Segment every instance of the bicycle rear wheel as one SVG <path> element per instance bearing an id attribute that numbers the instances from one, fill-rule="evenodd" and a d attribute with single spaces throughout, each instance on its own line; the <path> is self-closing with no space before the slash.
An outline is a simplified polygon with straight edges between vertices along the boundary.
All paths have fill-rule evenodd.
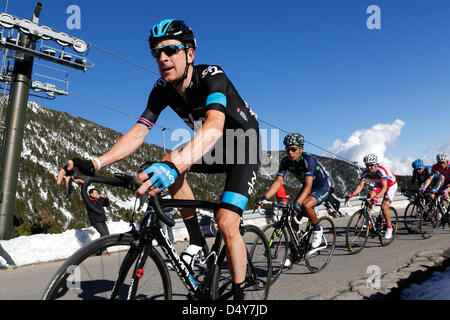
<path id="1" fill-rule="evenodd" d="M 405 210 L 404 217 L 404 222 L 405 226 L 408 231 L 408 233 L 419 233 L 420 214 L 420 207 L 415 204 L 416 203 L 410 202 L 412 203 L 408 204 Z"/>
<path id="2" fill-rule="evenodd" d="M 245 300 L 266 300 L 269 294 L 270 282 L 272 271 L 271 258 L 267 240 L 262 231 L 255 226 L 248 225 L 241 228 L 241 233 L 246 247 L 247 255 L 247 263 L 245 285 L 244 291 L 245 295 Z M 221 250 L 214 272 L 212 281 L 211 294 L 213 300 L 222 300 L 233 299 L 232 288 L 232 279 L 230 269 L 227 262 L 227 257 L 225 245 Z"/>
<path id="3" fill-rule="evenodd" d="M 280 227 L 277 222 L 275 222 L 266 226 L 263 230 L 265 235 L 268 240 L 268 244 L 270 249 L 272 262 L 272 268 L 271 285 L 277 280 L 283 269 L 286 259 L 288 251 L 289 243 L 289 237 L 285 227 Z"/>
<path id="4" fill-rule="evenodd" d="M 326 216 L 319 218 L 319 223 L 323 230 L 322 241 L 318 248 L 311 248 L 312 237 L 310 237 L 310 242 L 308 245 L 308 251 L 305 255 L 305 261 L 308 268 L 311 272 L 315 273 L 321 271 L 330 261 L 333 255 L 336 243 L 336 233 L 335 226 L 331 218 Z"/>
<path id="5" fill-rule="evenodd" d="M 420 216 L 419 228 L 419 232 L 424 239 L 426 239 L 430 238 L 433 234 L 439 223 L 438 218 L 437 220 L 438 210 L 437 206 L 433 206 L 428 210 L 423 212 Z"/>
<path id="6" fill-rule="evenodd" d="M 115 299 L 127 299 L 129 289 L 132 284 L 136 256 L 132 257 L 130 249 L 134 240 L 131 234 L 115 234 L 99 238 L 80 249 L 67 259 L 50 281 L 41 299 L 46 300 L 64 299 L 69 300 L 98 300 L 109 299 L 115 287 L 117 292 Z M 139 280 L 135 300 L 151 300 L 164 299 L 169 300 L 173 297 L 169 273 L 160 254 L 152 247 L 149 251 L 149 255 L 142 272 L 144 276 Z M 109 255 L 98 255 L 106 249 Z M 116 282 L 122 282 L 121 287 L 116 286 Z M 123 280 L 117 281 L 121 273 Z"/>
<path id="7" fill-rule="evenodd" d="M 365 217 L 363 208 L 354 213 L 350 219 L 347 226 L 345 235 L 346 245 L 351 254 L 355 254 L 359 253 L 363 249 L 366 244 L 368 238 L 369 232 L 369 223 L 367 218 Z"/>

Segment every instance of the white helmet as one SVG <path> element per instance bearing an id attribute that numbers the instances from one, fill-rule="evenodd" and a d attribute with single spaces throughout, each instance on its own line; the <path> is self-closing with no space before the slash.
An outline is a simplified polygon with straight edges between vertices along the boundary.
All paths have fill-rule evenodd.
<path id="1" fill-rule="evenodd" d="M 444 153 L 441 153 L 437 155 L 436 158 L 437 162 L 445 162 L 449 160 L 449 158 L 448 154 Z"/>
<path id="2" fill-rule="evenodd" d="M 378 157 L 374 154 L 369 154 L 367 155 L 363 158 L 364 165 L 365 164 L 378 164 Z"/>

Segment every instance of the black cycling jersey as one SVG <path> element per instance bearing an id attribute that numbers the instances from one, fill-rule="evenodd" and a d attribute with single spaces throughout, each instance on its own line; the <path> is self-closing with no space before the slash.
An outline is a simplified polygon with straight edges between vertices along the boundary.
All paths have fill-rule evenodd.
<path id="1" fill-rule="evenodd" d="M 425 182 L 429 177 L 431 174 L 431 167 L 429 166 L 425 166 L 424 169 L 425 170 L 421 173 L 418 172 L 418 170 L 414 169 L 411 181 L 412 184 L 415 184 L 417 180 L 417 184 L 418 182 L 419 186 L 423 186 Z"/>
<path id="2" fill-rule="evenodd" d="M 225 113 L 226 117 L 224 129 L 241 129 L 245 130 L 258 128 L 258 123 L 254 113 L 240 96 L 235 88 L 223 71 L 219 66 L 197 65 L 194 69 L 191 83 L 185 92 L 185 96 L 181 97 L 173 87 L 169 85 L 161 78 L 157 81 L 148 99 L 147 107 L 138 122 L 143 124 L 151 128 L 157 120 L 160 113 L 169 105 L 191 129 L 195 129 L 195 122 L 199 121 L 203 123 L 205 119 L 206 112 L 210 110 L 217 110 Z"/>
<path id="3" fill-rule="evenodd" d="M 215 110 L 225 113 L 225 119 L 223 136 L 210 151 L 191 167 L 190 172 L 215 173 L 226 173 L 225 189 L 220 201 L 222 207 L 242 215 L 254 186 L 260 163 L 260 141 L 258 121 L 255 114 L 241 97 L 222 69 L 218 66 L 198 65 L 193 67 L 192 80 L 183 97 L 169 84 L 160 77 L 156 83 L 149 96 L 147 107 L 137 122 L 151 129 L 157 120 L 160 114 L 169 105 L 191 129 L 198 130 L 205 120 L 206 112 L 210 110 Z"/>
<path id="4" fill-rule="evenodd" d="M 276 176 L 280 176 L 284 178 L 289 171 L 303 183 L 303 187 L 295 198 L 295 203 L 301 195 L 305 187 L 304 181 L 306 176 L 313 176 L 313 182 L 310 195 L 317 200 L 317 205 L 319 205 L 329 197 L 330 193 L 330 181 L 326 172 L 322 166 L 315 158 L 308 154 L 303 152 L 301 156 L 296 161 L 292 161 L 287 157 L 285 157 L 281 160 L 279 170 Z"/>
<path id="5" fill-rule="evenodd" d="M 329 186 L 329 180 L 328 176 L 320 163 L 313 157 L 307 153 L 303 152 L 301 156 L 295 161 L 291 161 L 287 156 L 281 160 L 277 176 L 280 176 L 284 178 L 288 171 L 290 172 L 302 182 L 304 182 L 306 176 L 313 176 L 313 186 L 320 186 L 325 185 Z"/>

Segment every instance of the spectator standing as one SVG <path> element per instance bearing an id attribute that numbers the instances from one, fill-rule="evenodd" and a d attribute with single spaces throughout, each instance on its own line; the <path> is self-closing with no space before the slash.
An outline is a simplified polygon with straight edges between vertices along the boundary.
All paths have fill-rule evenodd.
<path id="1" fill-rule="evenodd" d="M 109 231 L 106 223 L 107 219 L 104 207 L 109 206 L 109 200 L 107 194 L 104 193 L 100 196 L 97 189 L 95 188 L 89 190 L 89 200 L 94 206 L 102 211 L 102 214 L 99 214 L 93 211 L 86 207 L 90 223 L 97 230 L 101 236 L 109 235 Z"/>

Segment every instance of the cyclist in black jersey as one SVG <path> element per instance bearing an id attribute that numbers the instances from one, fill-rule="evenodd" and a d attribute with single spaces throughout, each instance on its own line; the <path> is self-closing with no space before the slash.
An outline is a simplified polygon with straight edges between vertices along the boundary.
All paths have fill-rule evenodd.
<path id="1" fill-rule="evenodd" d="M 58 175 L 58 185 L 62 182 L 64 175 L 76 165 L 85 174 L 94 175 L 101 167 L 105 167 L 130 155 L 142 144 L 163 110 L 169 105 L 195 133 L 192 139 L 180 150 L 174 150 L 163 158 L 161 162 L 148 165 L 138 174 L 136 181 L 141 184 L 138 195 L 148 192 L 152 196 L 167 188 L 174 199 L 194 199 L 194 195 L 185 177 L 186 172 L 219 173 L 226 173 L 226 181 L 224 191 L 220 198 L 220 208 L 216 214 L 217 223 L 225 242 L 231 265 L 234 295 L 234 299 L 242 299 L 246 268 L 246 248 L 239 231 L 240 219 L 254 186 L 260 163 L 259 136 L 259 128 L 256 116 L 238 93 L 226 75 L 223 69 L 216 65 L 193 65 L 197 43 L 192 30 L 181 20 L 166 19 L 155 25 L 151 30 L 149 41 L 151 51 L 156 60 L 161 76 L 156 82 L 149 96 L 146 108 L 133 128 L 120 138 L 108 152 L 92 160 L 71 159 Z M 183 259 L 192 264 L 206 242 L 201 234 L 195 210 L 188 208 L 180 208 L 181 212 L 190 237 L 190 244 L 184 252 Z"/>
<path id="2" fill-rule="evenodd" d="M 294 203 L 294 214 L 299 217 L 306 216 L 311 222 L 313 226 L 313 238 L 312 247 L 318 247 L 321 243 L 323 229 L 320 226 L 314 207 L 324 202 L 330 194 L 330 181 L 328 176 L 323 168 L 318 161 L 308 154 L 303 152 L 304 139 L 303 136 L 297 133 L 293 133 L 285 136 L 284 143 L 286 148 L 287 156 L 280 161 L 280 167 L 278 171 L 276 179 L 264 196 L 257 200 L 257 205 L 261 205 L 262 201 L 272 197 L 276 193 L 286 174 L 290 172 L 302 182 L 303 186 Z M 298 226 L 294 222 L 292 225 L 295 230 L 298 230 Z M 289 265 L 290 259 L 287 263 Z"/>

